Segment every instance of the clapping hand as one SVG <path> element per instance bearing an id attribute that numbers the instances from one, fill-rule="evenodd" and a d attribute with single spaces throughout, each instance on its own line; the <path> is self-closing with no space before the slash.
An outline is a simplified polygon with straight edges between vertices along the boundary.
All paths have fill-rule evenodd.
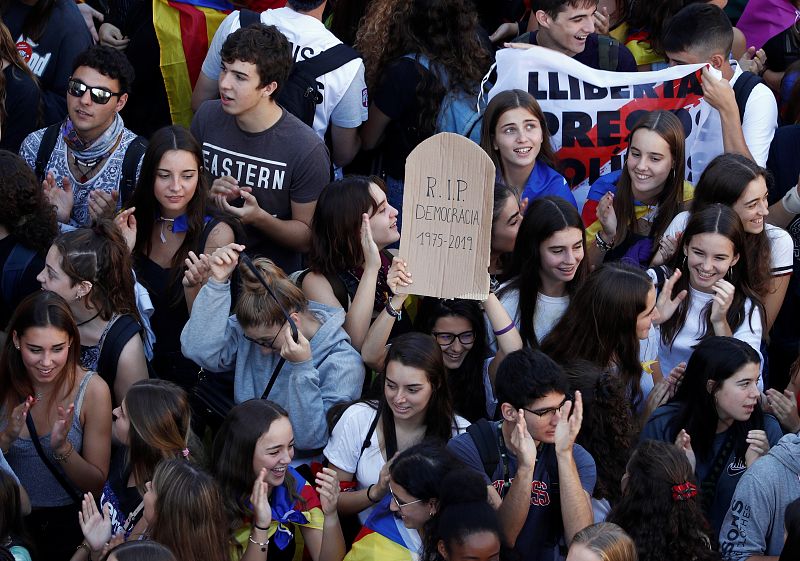
<path id="1" fill-rule="evenodd" d="M 74 203 L 72 184 L 68 177 L 63 177 L 61 187 L 57 186 L 54 174 L 51 170 L 47 174 L 45 179 L 42 183 L 43 190 L 50 204 L 55 207 L 58 221 L 62 223 L 68 223 L 70 218 Z"/>
<path id="2" fill-rule="evenodd" d="M 93 552 L 100 552 L 109 541 L 112 535 L 111 514 L 110 515 L 111 504 L 107 502 L 101 514 L 98 510 L 92 493 L 86 493 L 81 504 L 81 510 L 79 513 L 79 523 L 86 542 Z"/>
<path id="3" fill-rule="evenodd" d="M 315 479 L 317 492 L 320 497 L 322 512 L 326 517 L 337 515 L 337 507 L 340 490 L 339 482 L 336 472 L 329 468 L 323 468 L 317 474 Z"/>
<path id="4" fill-rule="evenodd" d="M 570 413 L 573 408 L 573 402 L 566 401 L 561 412 L 561 417 L 556 427 L 555 438 L 555 446 L 557 454 L 570 453 L 581 427 L 583 412 L 582 396 L 580 391 L 576 391 L 574 401 L 574 410 L 570 416 Z"/>

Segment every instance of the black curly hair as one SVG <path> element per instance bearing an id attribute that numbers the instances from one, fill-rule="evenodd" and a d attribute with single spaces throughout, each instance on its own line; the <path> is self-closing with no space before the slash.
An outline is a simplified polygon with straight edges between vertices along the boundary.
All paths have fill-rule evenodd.
<path id="1" fill-rule="evenodd" d="M 118 81 L 120 93 L 128 93 L 134 80 L 135 76 L 134 70 L 126 55 L 122 51 L 103 45 L 94 45 L 76 56 L 73 62 L 72 70 L 73 74 L 80 67 L 88 67 L 93 69 L 102 74 Z"/>
<path id="2" fill-rule="evenodd" d="M 673 561 L 677 559 L 690 559 L 696 561 L 716 561 L 720 559 L 719 553 L 713 550 L 712 546 L 716 541 L 702 512 L 699 494 L 692 497 L 682 496 L 683 500 L 674 498 L 673 486 L 689 483 L 697 484 L 693 469 L 684 453 L 671 443 L 649 440 L 641 443 L 631 457 L 626 470 L 627 482 L 620 501 L 609 513 L 607 521 L 615 523 L 624 529 L 635 542 L 640 559 L 651 561 Z"/>
<path id="3" fill-rule="evenodd" d="M 56 214 L 53 206 L 48 202 L 39 182 L 31 169 L 20 156 L 10 151 L 0 150 L 0 220 L 0 224 L 25 245 L 44 255 L 58 234 L 58 228 Z"/>
<path id="4" fill-rule="evenodd" d="M 618 376 L 603 372 L 601 368 L 587 360 L 576 359 L 563 364 L 571 394 L 580 391 L 583 398 L 583 422 L 576 442 L 588 451 L 596 461 L 597 479 L 593 494 L 594 499 L 607 499 L 613 508 L 621 498 L 620 481 L 631 453 L 636 430 L 631 403 L 624 384 Z"/>

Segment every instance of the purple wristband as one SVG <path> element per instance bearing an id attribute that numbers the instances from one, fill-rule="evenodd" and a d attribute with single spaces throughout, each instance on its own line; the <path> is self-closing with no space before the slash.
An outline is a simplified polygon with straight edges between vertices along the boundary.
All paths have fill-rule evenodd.
<path id="1" fill-rule="evenodd" d="M 514 322 L 512 321 L 509 325 L 502 329 L 498 331 L 493 331 L 493 332 L 495 336 L 499 336 L 504 334 L 510 331 L 514 328 L 516 327 Z"/>

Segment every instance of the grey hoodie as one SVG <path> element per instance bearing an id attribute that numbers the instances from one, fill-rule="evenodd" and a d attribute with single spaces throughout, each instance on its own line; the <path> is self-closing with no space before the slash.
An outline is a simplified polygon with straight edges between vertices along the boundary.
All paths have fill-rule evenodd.
<path id="1" fill-rule="evenodd" d="M 719 537 L 721 554 L 726 561 L 745 561 L 751 556 L 779 556 L 784 545 L 784 514 L 787 505 L 800 496 L 800 436 L 788 433 L 767 454 L 752 465 L 740 479 L 732 499 L 730 508 L 723 522 Z"/>
<path id="2" fill-rule="evenodd" d="M 268 398 L 287 409 L 294 431 L 296 446 L 298 450 L 312 450 L 324 447 L 328 439 L 326 413 L 333 404 L 358 398 L 364 381 L 364 368 L 360 353 L 351 346 L 349 338 L 343 327 L 344 311 L 314 302 L 309 302 L 309 309 L 322 324 L 310 341 L 312 359 L 298 363 L 286 362 L 278 376 Z M 235 371 L 234 396 L 237 404 L 252 398 L 260 398 L 279 359 L 279 353 L 263 353 L 260 346 L 247 340 L 241 327 L 235 316 L 228 317 L 231 301 L 229 282 L 220 283 L 210 279 L 200 291 L 192 307 L 192 313 L 181 334 L 181 344 L 183 355 L 211 372 Z"/>

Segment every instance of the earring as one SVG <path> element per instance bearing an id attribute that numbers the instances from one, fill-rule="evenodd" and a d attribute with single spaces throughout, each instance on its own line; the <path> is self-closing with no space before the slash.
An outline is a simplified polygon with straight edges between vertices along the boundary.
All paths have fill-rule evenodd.
<path id="1" fill-rule="evenodd" d="M 15 349 L 19 351 L 20 350 L 20 346 L 19 345 L 15 345 Z"/>
<path id="2" fill-rule="evenodd" d="M 82 295 L 78 294 L 76 294 L 75 299 L 77 301 L 79 301 L 82 297 Z"/>
<path id="3" fill-rule="evenodd" d="M 432 517 L 434 513 L 433 513 L 432 509 L 429 513 L 429 517 Z"/>

